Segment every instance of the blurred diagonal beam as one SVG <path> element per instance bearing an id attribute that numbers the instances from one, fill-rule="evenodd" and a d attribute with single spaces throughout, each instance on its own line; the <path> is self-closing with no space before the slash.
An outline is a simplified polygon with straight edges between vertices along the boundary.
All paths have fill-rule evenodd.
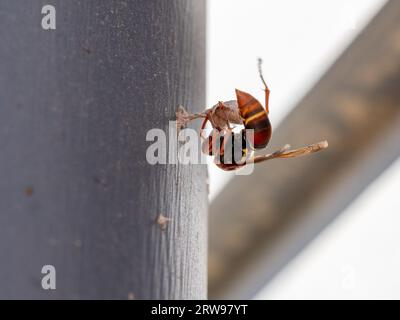
<path id="1" fill-rule="evenodd" d="M 387 3 L 379 13 L 316 85 L 282 123 L 273 136 L 272 150 L 289 142 L 295 147 L 325 139 L 329 141 L 330 147 L 321 153 L 304 158 L 273 161 L 258 165 L 251 176 L 236 176 L 210 206 L 209 298 L 250 298 L 260 289 L 297 254 L 400 155 L 400 1 L 392 0 Z"/>

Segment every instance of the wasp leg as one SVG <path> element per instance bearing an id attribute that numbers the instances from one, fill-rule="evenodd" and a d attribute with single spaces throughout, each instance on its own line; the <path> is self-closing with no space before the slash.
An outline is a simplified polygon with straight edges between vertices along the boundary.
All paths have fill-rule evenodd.
<path id="1" fill-rule="evenodd" d="M 288 145 L 287 145 L 281 149 L 274 153 L 261 156 L 257 156 L 247 161 L 247 163 L 252 162 L 257 163 L 269 160 L 276 158 L 291 158 L 298 157 L 314 153 L 327 148 L 328 146 L 328 142 L 326 141 L 322 141 L 317 143 L 309 145 L 308 146 L 297 149 L 292 150 L 288 150 Z"/>
<path id="2" fill-rule="evenodd" d="M 191 114 L 188 112 L 186 110 L 183 106 L 179 106 L 177 112 L 176 110 L 176 115 L 177 129 L 178 131 L 183 128 L 186 127 L 187 123 L 191 122 L 193 120 L 200 118 L 206 118 L 207 116 L 205 112 L 199 113 Z"/>
<path id="3" fill-rule="evenodd" d="M 269 112 L 269 99 L 270 91 L 267 85 L 263 76 L 262 70 L 261 65 L 262 67 L 262 60 L 260 57 L 258 60 L 258 69 L 260 78 L 263 83 L 265 88 L 264 87 L 265 95 L 265 108 L 268 115 Z"/>

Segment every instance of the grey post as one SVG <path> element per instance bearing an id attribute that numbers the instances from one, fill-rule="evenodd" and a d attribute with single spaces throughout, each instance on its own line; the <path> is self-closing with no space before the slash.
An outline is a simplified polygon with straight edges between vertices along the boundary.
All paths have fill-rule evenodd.
<path id="1" fill-rule="evenodd" d="M 116 299 L 206 299 L 207 210 L 206 167 L 199 165 L 149 165 L 146 161 L 146 149 L 152 143 L 146 141 L 146 132 L 152 128 L 168 129 L 168 120 L 174 120 L 176 106 L 181 103 L 194 113 L 205 106 L 205 2 L 201 0 L 149 1 L 65 0 L 31 1 L 2 0 L 0 8 L 0 298 L 75 299 L 83 298 Z M 41 9 L 46 3 L 56 7 L 56 30 L 43 30 Z M 56 270 L 56 290 L 44 290 L 41 285 L 43 265 L 53 265 Z M 155 221 L 159 213 L 172 219 L 163 231 Z"/>

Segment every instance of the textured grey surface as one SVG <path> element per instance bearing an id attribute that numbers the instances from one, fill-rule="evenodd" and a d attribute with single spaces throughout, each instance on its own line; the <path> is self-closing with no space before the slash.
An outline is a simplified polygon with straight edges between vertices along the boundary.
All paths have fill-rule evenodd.
<path id="1" fill-rule="evenodd" d="M 176 106 L 181 103 L 193 111 L 204 107 L 205 73 L 205 1 L 112 1 L 100 0 L 50 1 L 57 9 L 57 30 L 44 32 L 41 27 L 41 9 L 44 1 L 3 0 L 0 4 L 0 294 L 0 298 L 162 298 L 206 298 L 206 247 L 207 201 L 204 166 L 152 166 L 146 163 L 145 152 L 150 143 L 145 141 L 146 131 L 152 128 L 167 129 L 169 119 L 173 120 Z M 41 267 L 46 264 L 55 265 L 57 272 L 57 290 L 45 292 L 41 287 Z M 159 212 L 174 219 L 163 232 L 154 221 Z"/>

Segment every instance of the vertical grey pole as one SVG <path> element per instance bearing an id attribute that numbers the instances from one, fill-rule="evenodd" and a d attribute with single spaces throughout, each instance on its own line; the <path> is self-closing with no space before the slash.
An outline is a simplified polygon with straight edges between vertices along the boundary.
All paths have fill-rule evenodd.
<path id="1" fill-rule="evenodd" d="M 146 142 L 146 133 L 153 128 L 163 129 L 168 134 L 168 121 L 173 120 L 177 104 L 183 104 L 191 111 L 198 111 L 204 106 L 205 88 L 205 4 L 203 0 L 148 1 L 60 0 L 38 1 L 2 0 L 0 7 L 0 298 L 76 299 L 80 298 L 119 299 L 206 299 L 206 249 L 207 199 L 205 182 L 206 168 L 200 165 L 149 165 L 146 160 L 146 151 L 151 142 Z M 43 30 L 41 10 L 46 3 L 56 8 L 56 30 Z M 56 289 L 43 290 L 41 269 L 45 265 L 53 265 L 56 271 Z M 159 213 L 172 219 L 163 231 L 155 221 Z"/>

